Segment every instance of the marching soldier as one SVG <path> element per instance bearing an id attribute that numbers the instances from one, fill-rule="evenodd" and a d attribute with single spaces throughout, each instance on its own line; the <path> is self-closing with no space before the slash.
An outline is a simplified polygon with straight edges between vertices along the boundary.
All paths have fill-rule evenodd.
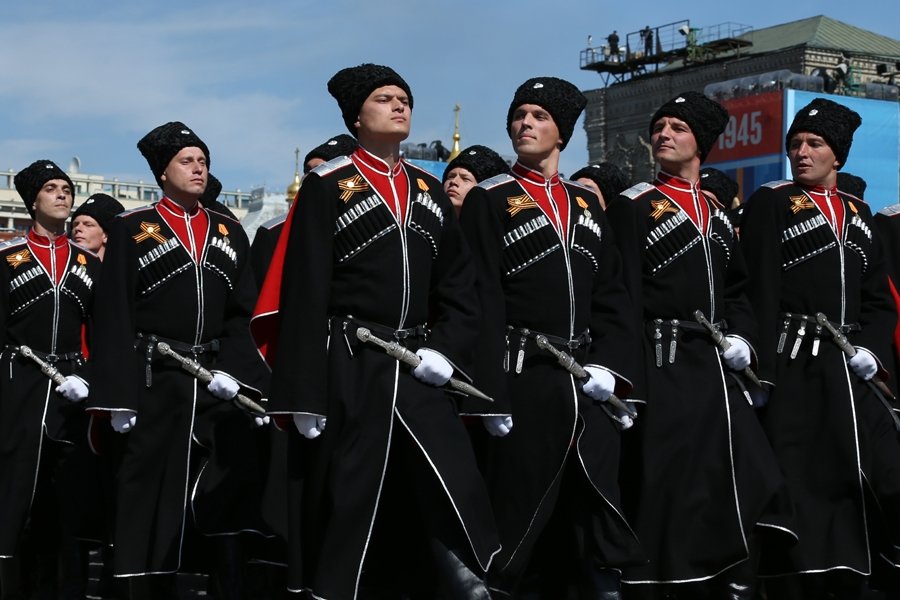
<path id="1" fill-rule="evenodd" d="M 627 175 L 616 165 L 609 162 L 605 162 L 584 167 L 572 174 L 571 179 L 589 188 L 596 193 L 604 211 L 609 203 L 630 185 Z"/>
<path id="2" fill-rule="evenodd" d="M 240 393 L 259 399 L 261 393 L 248 384 L 263 380 L 266 372 L 253 347 L 248 327 L 255 291 L 248 263 L 249 243 L 239 223 L 219 213 L 205 209 L 198 202 L 208 183 L 209 150 L 204 142 L 184 124 L 172 121 L 149 132 L 138 144 L 165 195 L 158 203 L 118 215 L 110 228 L 107 257 L 97 292 L 99 300 L 92 368 L 103 376 L 94 378 L 90 404 L 95 411 L 108 412 L 115 432 L 128 433 L 118 475 L 115 539 L 115 575 L 130 578 L 132 598 L 158 598 L 175 596 L 175 576 L 182 563 L 183 539 L 193 530 L 215 538 L 216 578 L 219 597 L 238 597 L 241 591 L 238 532 L 259 530 L 258 499 L 247 497 L 254 489 L 257 468 L 250 420 L 229 402 Z M 163 345 L 212 372 L 211 382 L 203 384 L 183 369 L 179 361 L 163 353 Z"/>
<path id="3" fill-rule="evenodd" d="M 257 315 L 278 314 L 277 355 L 263 332 L 265 319 L 254 319 L 255 333 L 273 367 L 270 413 L 290 423 L 312 443 L 292 435 L 291 505 L 296 526 L 290 538 L 290 590 L 309 589 L 315 597 L 347 599 L 407 584 L 421 543 L 430 585 L 449 598 L 488 598 L 481 578 L 498 549 L 489 502 L 456 403 L 442 387 L 454 375 L 464 379 L 478 325 L 477 302 L 468 251 L 449 202 L 434 177 L 399 158 L 399 145 L 409 134 L 413 98 L 407 83 L 389 67 L 367 64 L 340 70 L 328 83 L 329 92 L 336 98 L 348 130 L 358 138 L 359 148 L 351 155 L 322 164 L 307 175 L 287 222 L 287 247 L 283 265 L 284 279 L 267 294 L 281 268 L 273 261 L 256 308 Z M 390 342 L 413 353 L 413 372 L 378 346 Z M 280 296 L 281 312 L 269 304 Z M 411 534 L 410 546 L 397 540 Z M 296 464 L 311 461 L 308 472 Z"/>
<path id="4" fill-rule="evenodd" d="M 862 123 L 858 113 L 829 100 L 817 98 L 797 113 L 784 139 L 794 180 L 767 183 L 749 198 L 742 223 L 742 241 L 750 272 L 749 294 L 760 323 L 760 377 L 766 385 L 759 402 L 769 397 L 763 424 L 787 478 L 795 508 L 799 543 L 785 554 L 766 553 L 762 571 L 777 577 L 766 584 L 770 599 L 825 597 L 826 591 L 841 599 L 860 598 L 874 561 L 900 567 L 900 448 L 896 422 L 883 381 L 891 356 L 889 343 L 897 318 L 887 285 L 883 253 L 869 207 L 862 200 L 836 187 L 837 173 L 846 163 L 855 129 Z"/>
<path id="5" fill-rule="evenodd" d="M 272 260 L 278 240 L 282 233 L 287 212 L 260 225 L 255 234 L 251 249 L 251 263 L 255 278 L 258 286 L 262 286 L 269 266 Z M 356 139 L 347 134 L 340 134 L 331 138 L 310 151 L 304 158 L 303 169 L 304 177 L 316 166 L 342 156 L 351 155 L 358 145 Z"/>
<path id="6" fill-rule="evenodd" d="M 790 532 L 780 507 L 784 500 L 784 482 L 746 393 L 752 377 L 738 376 L 752 363 L 755 323 L 744 289 L 746 270 L 736 235 L 725 212 L 727 207 L 701 192 L 700 166 L 729 119 L 724 107 L 696 92 L 685 92 L 662 105 L 651 118 L 649 130 L 654 156 L 661 169 L 653 183 L 637 183 L 611 202 L 606 213 L 616 233 L 628 285 L 642 331 L 644 376 L 633 397 L 647 402 L 625 451 L 623 499 L 649 563 L 626 569 L 623 576 L 630 592 L 649 597 L 753 599 L 759 534 L 763 531 Z"/>
<path id="7" fill-rule="evenodd" d="M 455 214 L 459 215 L 468 192 L 480 182 L 500 174 L 509 172 L 509 166 L 496 152 L 487 147 L 479 145 L 473 145 L 461 151 L 459 155 L 448 163 L 445 169 L 442 180 L 443 188 L 454 207 Z"/>
<path id="8" fill-rule="evenodd" d="M 603 410 L 613 392 L 624 397 L 631 391 L 637 353 L 628 297 L 621 278 L 620 260 L 597 196 L 587 188 L 560 179 L 557 168 L 560 156 L 587 101 L 572 83 L 551 77 L 530 78 L 517 89 L 507 114 L 507 130 L 518 158 L 511 172 L 487 179 L 469 192 L 460 220 L 475 254 L 483 318 L 483 334 L 478 344 L 476 381 L 496 400 L 483 422 L 490 433 L 498 437 L 487 449 L 486 471 L 503 548 L 496 560 L 491 586 L 499 594 L 538 592 L 549 598 L 564 597 L 564 590 L 575 578 L 586 593 L 619 598 L 617 569 L 640 559 L 636 540 L 620 509 L 617 479 L 620 437 L 617 425 Z M 550 351 L 569 353 L 586 366 L 578 378 L 559 365 Z M 540 336 L 552 346 L 549 350 L 538 345 Z"/>
<path id="9" fill-rule="evenodd" d="M 79 474 L 72 471 L 81 451 L 86 451 L 87 418 L 83 403 L 89 392 L 84 378 L 84 344 L 100 262 L 94 254 L 73 244 L 65 234 L 66 221 L 72 208 L 74 189 L 71 179 L 52 161 L 38 160 L 14 176 L 14 184 L 34 222 L 26 237 L 5 242 L 0 249 L 0 330 L 2 354 L 0 385 L 0 526 L 0 585 L 3 599 L 26 597 L 19 570 L 27 522 L 31 524 L 27 538 L 34 544 L 38 593 L 45 597 L 83 598 L 86 582 L 81 574 L 75 528 L 85 517 L 79 511 Z"/>
<path id="10" fill-rule="evenodd" d="M 116 215 L 124 211 L 123 205 L 112 197 L 102 193 L 98 193 L 91 196 L 75 210 L 72 216 L 71 237 L 75 243 L 95 253 L 102 262 L 107 244 L 109 227 L 112 220 Z"/>

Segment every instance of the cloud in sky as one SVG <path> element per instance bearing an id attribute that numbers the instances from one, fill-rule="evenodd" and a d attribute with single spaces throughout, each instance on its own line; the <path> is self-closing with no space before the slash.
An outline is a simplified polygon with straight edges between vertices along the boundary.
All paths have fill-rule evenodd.
<path id="1" fill-rule="evenodd" d="M 344 128 L 338 108 L 324 86 L 330 76 L 340 68 L 368 61 L 391 65 L 409 81 L 416 101 L 411 142 L 451 141 L 454 104 L 461 103 L 462 144 L 484 143 L 507 155 L 512 152 L 504 128 L 507 108 L 515 88 L 527 78 L 543 74 L 564 77 L 585 90 L 602 87 L 598 75 L 578 70 L 578 56 L 590 33 L 599 41 L 613 29 L 624 32 L 687 18 L 701 26 L 731 21 L 760 27 L 816 15 L 823 10 L 814 3 L 786 6 L 773 0 L 760 0 L 750 9 L 707 0 L 684 6 L 561 0 L 553 3 L 520 0 L 515 2 L 396 0 L 390 3 L 365 3 L 356 1 L 308 2 L 202 0 L 189 4 L 167 2 L 114 4 L 93 0 L 76 4 L 60 1 L 7 6 L 0 27 L 4 48 L 0 59 L 0 168 L 20 168 L 43 156 L 67 165 L 73 155 L 81 157 L 84 172 L 149 180 L 150 174 L 134 144 L 149 129 L 168 120 L 183 120 L 210 144 L 214 172 L 229 190 L 264 184 L 275 190 L 285 187 L 292 177 L 295 146 L 302 154 Z M 828 12 L 830 16 L 887 35 L 900 14 L 892 1 L 876 0 Z M 580 122 L 562 160 L 561 171 L 570 173 L 587 162 L 586 139 Z"/>

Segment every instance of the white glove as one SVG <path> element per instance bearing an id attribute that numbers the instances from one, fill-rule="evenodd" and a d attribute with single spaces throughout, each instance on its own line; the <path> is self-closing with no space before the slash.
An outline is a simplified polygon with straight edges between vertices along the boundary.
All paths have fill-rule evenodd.
<path id="1" fill-rule="evenodd" d="M 586 365 L 585 370 L 590 376 L 588 380 L 582 384 L 583 392 L 591 398 L 598 401 L 606 401 L 615 389 L 615 378 L 610 372 L 600 368 Z"/>
<path id="2" fill-rule="evenodd" d="M 724 337 L 730 344 L 730 348 L 722 353 L 722 357 L 728 367 L 733 370 L 737 371 L 741 371 L 750 365 L 751 359 L 751 352 L 747 343 L 742 339 L 736 336 L 729 335 Z"/>
<path id="3" fill-rule="evenodd" d="M 847 361 L 848 364 L 857 376 L 867 381 L 873 378 L 878 371 L 878 365 L 873 355 L 868 351 L 858 347 L 856 354 Z"/>
<path id="4" fill-rule="evenodd" d="M 215 373 L 207 388 L 212 394 L 218 398 L 225 400 L 230 400 L 236 396 L 241 387 L 235 379 L 223 373 Z"/>
<path id="5" fill-rule="evenodd" d="M 83 400 L 88 396 L 89 390 L 88 386 L 84 380 L 74 375 L 70 375 L 66 377 L 65 382 L 57 386 L 55 390 L 69 400 L 73 402 L 79 402 Z"/>
<path id="6" fill-rule="evenodd" d="M 124 433 L 133 429 L 136 424 L 136 415 L 135 411 L 127 410 L 122 410 L 120 411 L 113 411 L 111 415 L 111 427 L 118 433 Z"/>
<path id="7" fill-rule="evenodd" d="M 444 357 L 437 353 L 426 348 L 421 348 L 415 353 L 421 360 L 420 364 L 411 372 L 416 378 L 425 383 L 436 386 L 442 386 L 449 380 L 453 372 L 453 367 Z"/>
<path id="8" fill-rule="evenodd" d="M 484 426 L 491 436 L 503 437 L 509 433 L 513 426 L 513 421 L 511 415 L 488 415 L 482 417 Z"/>
<path id="9" fill-rule="evenodd" d="M 297 429 L 302 435 L 308 439 L 313 439 L 319 436 L 325 429 L 327 418 L 322 416 L 307 414 L 293 414 L 294 423 Z"/>
<path id="10" fill-rule="evenodd" d="M 624 411 L 607 403 L 600 406 L 614 422 L 617 428 L 621 431 L 631 428 L 634 424 L 633 418 Z"/>
<path id="11" fill-rule="evenodd" d="M 763 408 L 768 402 L 770 394 L 768 389 L 758 387 L 754 385 L 752 386 L 748 386 L 748 391 L 750 395 L 752 404 L 756 408 Z"/>
<path id="12" fill-rule="evenodd" d="M 256 427 L 261 427 L 265 425 L 268 425 L 271 421 L 270 417 L 267 415 L 263 416 L 255 416 L 253 417 Z"/>

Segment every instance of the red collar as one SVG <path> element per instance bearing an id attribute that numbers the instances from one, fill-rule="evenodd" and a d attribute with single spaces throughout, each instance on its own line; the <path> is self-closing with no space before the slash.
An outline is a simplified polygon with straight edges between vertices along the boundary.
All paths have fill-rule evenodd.
<path id="1" fill-rule="evenodd" d="M 800 184 L 797 185 L 809 194 L 824 195 L 828 192 L 832 195 L 837 196 L 838 189 L 835 185 L 830 188 L 820 185 L 812 186 L 807 186 Z"/>
<path id="2" fill-rule="evenodd" d="M 159 204 L 160 208 L 166 209 L 172 213 L 177 217 L 181 218 L 187 215 L 192 218 L 198 214 L 200 210 L 200 203 L 196 201 L 190 209 L 185 209 L 182 205 L 167 197 L 163 197 Z"/>
<path id="3" fill-rule="evenodd" d="M 683 192 L 691 192 L 695 190 L 699 191 L 700 189 L 699 182 L 695 183 L 677 176 L 661 171 L 657 174 L 656 181 L 658 185 L 666 186 Z"/>
<path id="4" fill-rule="evenodd" d="M 513 174 L 525 182 L 541 186 L 555 186 L 560 184 L 560 180 L 558 172 L 554 173 L 550 178 L 545 178 L 541 172 L 528 167 L 517 161 L 512 168 Z"/>
<path id="5" fill-rule="evenodd" d="M 358 146 L 356 150 L 351 156 L 356 164 L 367 168 L 381 175 L 386 176 L 392 175 L 397 176 L 402 170 L 403 158 L 397 160 L 392 169 L 385 161 L 366 150 L 362 146 Z"/>
<path id="6" fill-rule="evenodd" d="M 57 249 L 68 245 L 68 237 L 64 234 L 59 235 L 52 241 L 47 237 L 36 233 L 32 227 L 27 234 L 27 240 L 33 244 L 43 248 L 49 248 L 54 247 Z"/>

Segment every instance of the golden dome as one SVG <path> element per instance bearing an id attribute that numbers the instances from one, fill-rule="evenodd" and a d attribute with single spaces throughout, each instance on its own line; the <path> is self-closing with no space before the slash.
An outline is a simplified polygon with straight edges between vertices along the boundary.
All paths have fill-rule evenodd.
<path id="1" fill-rule="evenodd" d="M 456 104 L 454 108 L 455 116 L 455 122 L 453 138 L 453 142 L 450 154 L 448 158 L 448 162 L 456 158 L 461 152 L 460 142 L 461 136 L 459 130 L 459 113 L 461 109 L 460 104 Z"/>
<path id="2" fill-rule="evenodd" d="M 299 156 L 300 150 L 298 146 L 295 150 L 295 172 L 293 182 L 286 188 L 286 202 L 290 203 L 294 201 L 301 186 L 301 179 L 299 171 Z"/>

